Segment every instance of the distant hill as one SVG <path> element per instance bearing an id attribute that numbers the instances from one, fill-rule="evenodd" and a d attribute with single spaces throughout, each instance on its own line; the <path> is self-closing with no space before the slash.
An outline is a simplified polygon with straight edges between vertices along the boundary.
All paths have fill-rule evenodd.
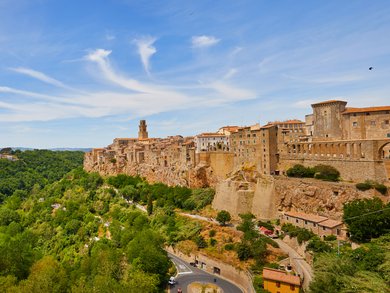
<path id="1" fill-rule="evenodd" d="M 56 151 L 76 151 L 89 152 L 93 149 L 91 148 L 51 148 L 47 150 Z M 21 147 L 12 147 L 13 150 L 19 150 L 23 151 L 30 150 L 34 150 L 37 148 Z"/>

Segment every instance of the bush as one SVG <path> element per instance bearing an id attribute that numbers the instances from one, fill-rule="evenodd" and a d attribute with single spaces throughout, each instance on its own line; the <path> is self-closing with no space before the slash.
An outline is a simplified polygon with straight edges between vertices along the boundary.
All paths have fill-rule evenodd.
<path id="1" fill-rule="evenodd" d="M 382 184 L 377 184 L 379 183 L 375 184 L 374 188 L 383 195 L 386 195 L 387 194 L 387 190 L 388 190 L 387 186 L 386 186 Z"/>
<path id="2" fill-rule="evenodd" d="M 363 183 L 358 183 L 355 185 L 358 190 L 364 191 L 368 190 L 372 188 L 372 185 L 368 182 L 367 181 Z"/>
<path id="3" fill-rule="evenodd" d="M 209 237 L 214 237 L 216 235 L 216 231 L 214 230 L 210 230 L 209 233 Z"/>
<path id="4" fill-rule="evenodd" d="M 209 241 L 210 246 L 215 246 L 217 244 L 217 240 L 213 238 L 210 238 Z"/>
<path id="5" fill-rule="evenodd" d="M 363 183 L 360 183 L 356 184 L 356 188 L 359 190 L 364 191 L 374 188 L 383 195 L 386 195 L 388 190 L 387 186 L 384 185 L 374 181 L 367 180 Z"/>
<path id="6" fill-rule="evenodd" d="M 314 168 L 315 173 L 314 178 L 323 180 L 328 181 L 339 181 L 340 172 L 338 170 L 331 166 L 327 165 L 316 165 Z"/>
<path id="7" fill-rule="evenodd" d="M 249 244 L 242 242 L 237 245 L 236 250 L 238 258 L 242 261 L 246 260 L 253 256 L 252 250 Z"/>
<path id="8" fill-rule="evenodd" d="M 315 171 L 311 168 L 309 167 L 307 168 L 302 165 L 298 164 L 297 164 L 290 168 L 286 171 L 287 176 L 290 177 L 304 178 L 305 177 L 310 178 L 314 177 Z"/>
<path id="9" fill-rule="evenodd" d="M 225 250 L 229 251 L 234 250 L 235 246 L 234 247 L 234 243 L 227 243 L 224 247 Z"/>
<path id="10" fill-rule="evenodd" d="M 195 242 L 198 248 L 203 248 L 207 247 L 207 242 L 205 240 L 203 236 L 199 235 L 194 238 L 194 242 Z"/>
<path id="11" fill-rule="evenodd" d="M 334 235 L 327 235 L 329 236 L 325 236 L 324 239 L 326 241 L 332 241 L 337 240 L 337 237 Z"/>

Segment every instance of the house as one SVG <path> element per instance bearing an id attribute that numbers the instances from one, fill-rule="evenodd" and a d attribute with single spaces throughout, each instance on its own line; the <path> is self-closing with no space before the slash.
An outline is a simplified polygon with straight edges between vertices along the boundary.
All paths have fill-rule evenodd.
<path id="1" fill-rule="evenodd" d="M 299 293 L 301 286 L 301 281 L 299 276 L 288 274 L 285 271 L 268 268 L 263 268 L 263 280 L 264 286 L 263 284 L 264 289 L 272 293 Z"/>
<path id="2" fill-rule="evenodd" d="M 299 227 L 304 228 L 311 231 L 317 235 L 323 237 L 331 235 L 335 235 L 339 238 L 344 239 L 346 238 L 346 231 L 343 222 L 335 220 L 330 219 L 326 217 L 317 215 L 303 213 L 301 212 L 290 211 L 288 212 L 284 212 L 280 217 L 282 223 L 290 223 L 295 226 Z"/>

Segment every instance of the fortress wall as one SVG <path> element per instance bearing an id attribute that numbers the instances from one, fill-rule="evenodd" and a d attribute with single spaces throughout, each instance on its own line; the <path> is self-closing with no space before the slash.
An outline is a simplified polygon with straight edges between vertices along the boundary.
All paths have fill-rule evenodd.
<path id="1" fill-rule="evenodd" d="M 340 176 L 343 180 L 348 181 L 359 182 L 363 182 L 368 179 L 371 180 L 375 180 L 379 182 L 386 182 L 388 179 L 383 161 L 375 161 L 353 160 L 345 160 L 333 159 L 330 157 L 313 157 L 305 159 L 283 158 L 280 162 L 279 166 L 280 170 L 285 171 L 296 164 L 301 164 L 307 167 L 313 167 L 320 164 L 329 165 L 334 167 L 340 172 Z"/>
<path id="2" fill-rule="evenodd" d="M 327 182 L 314 179 L 302 178 L 290 178 L 282 176 L 278 176 L 272 177 L 266 177 L 258 178 L 257 183 L 253 183 L 234 181 L 228 179 L 217 184 L 216 189 L 216 193 L 212 206 L 218 210 L 226 210 L 230 212 L 234 218 L 240 213 L 252 212 L 257 218 L 264 219 L 274 219 L 278 217 L 279 212 L 293 210 L 307 213 L 323 215 L 332 219 L 341 220 L 342 214 L 343 204 L 356 199 L 371 198 L 379 194 L 373 190 L 363 191 L 356 190 L 355 184 L 345 183 Z M 249 192 L 241 192 L 244 187 L 254 195 L 249 197 Z"/>

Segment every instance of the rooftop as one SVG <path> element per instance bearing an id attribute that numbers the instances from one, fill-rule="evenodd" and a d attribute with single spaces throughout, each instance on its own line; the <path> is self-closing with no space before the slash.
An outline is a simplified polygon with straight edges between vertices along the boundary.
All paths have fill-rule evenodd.
<path id="1" fill-rule="evenodd" d="M 337 103 L 343 103 L 347 104 L 347 102 L 346 101 L 338 100 L 329 100 L 320 102 L 316 103 L 313 103 L 311 106 L 313 107 L 314 106 L 326 104 Z"/>
<path id="2" fill-rule="evenodd" d="M 328 220 L 323 221 L 318 225 L 326 227 L 330 228 L 333 228 L 338 226 L 343 225 L 343 222 L 335 220 L 330 219 L 326 219 Z"/>
<path id="3" fill-rule="evenodd" d="M 356 108 L 352 108 L 348 107 L 342 114 L 360 113 L 367 112 L 373 112 L 386 111 L 390 111 L 390 106 L 377 106 L 379 107 L 374 107 Z"/>
<path id="4" fill-rule="evenodd" d="M 324 221 L 329 219 L 326 217 L 312 214 L 308 214 L 300 212 L 288 211 L 290 212 L 284 212 L 285 215 L 306 220 L 317 223 L 323 222 Z"/>
<path id="5" fill-rule="evenodd" d="M 263 279 L 277 281 L 289 284 L 294 285 L 300 286 L 301 282 L 300 283 L 300 279 L 298 276 L 290 275 L 283 271 L 269 268 L 264 268 L 263 271 Z"/>

